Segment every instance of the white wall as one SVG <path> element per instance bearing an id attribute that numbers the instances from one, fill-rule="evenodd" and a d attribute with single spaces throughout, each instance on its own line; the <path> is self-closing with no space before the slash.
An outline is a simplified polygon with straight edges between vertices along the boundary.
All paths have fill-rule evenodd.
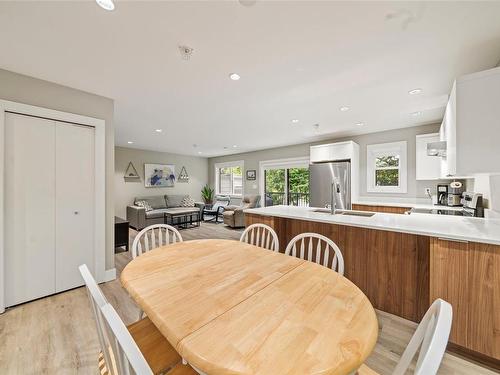
<path id="1" fill-rule="evenodd" d="M 114 175 L 115 179 L 115 215 L 125 219 L 126 217 L 126 206 L 133 203 L 134 197 L 141 196 L 161 195 L 170 194 L 189 194 L 197 201 L 201 201 L 201 189 L 208 181 L 208 162 L 207 158 L 198 157 L 167 153 L 120 147 L 115 147 L 115 171 Z M 181 183 L 176 181 L 174 187 L 152 188 L 146 188 L 144 185 L 144 163 L 163 164 L 174 164 L 176 177 L 178 176 L 183 166 L 185 166 L 190 179 L 188 183 Z M 125 172 L 129 162 L 132 162 L 141 178 L 140 180 L 124 179 Z"/>
<path id="2" fill-rule="evenodd" d="M 368 196 L 373 197 L 390 196 L 406 198 L 426 197 L 424 191 L 425 187 L 430 187 L 434 193 L 437 184 L 443 182 L 438 180 L 430 181 L 416 181 L 416 140 L 415 135 L 433 133 L 438 132 L 440 124 L 426 125 L 399 129 L 348 137 L 326 140 L 321 142 L 301 144 L 258 151 L 225 156 L 209 158 L 209 174 L 210 182 L 213 186 L 215 180 L 214 169 L 215 163 L 237 160 L 244 160 L 245 164 L 245 170 L 254 169 L 259 173 L 259 161 L 296 157 L 309 156 L 309 145 L 352 140 L 360 145 L 360 196 Z M 406 194 L 382 193 L 368 193 L 366 183 L 366 145 L 373 144 L 401 141 L 408 141 L 407 147 L 408 179 L 408 189 Z M 245 181 L 245 194 L 259 194 L 259 188 L 258 187 L 259 175 L 256 181 Z"/>

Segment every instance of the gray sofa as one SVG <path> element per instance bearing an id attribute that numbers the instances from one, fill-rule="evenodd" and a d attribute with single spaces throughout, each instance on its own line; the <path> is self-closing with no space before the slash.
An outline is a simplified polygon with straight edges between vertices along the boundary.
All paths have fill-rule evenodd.
<path id="1" fill-rule="evenodd" d="M 138 197 L 134 199 L 134 205 L 127 206 L 127 219 L 129 222 L 131 227 L 137 230 L 140 230 L 147 226 L 154 224 L 164 223 L 164 212 L 176 213 L 180 213 L 184 212 L 188 213 L 192 212 L 193 207 L 180 207 L 181 201 L 189 195 L 180 195 L 169 194 L 165 195 Z M 145 208 L 135 205 L 136 201 L 147 201 L 154 210 L 146 212 Z M 201 218 L 204 206 L 204 203 L 195 202 L 195 206 L 200 212 L 200 218 Z"/>

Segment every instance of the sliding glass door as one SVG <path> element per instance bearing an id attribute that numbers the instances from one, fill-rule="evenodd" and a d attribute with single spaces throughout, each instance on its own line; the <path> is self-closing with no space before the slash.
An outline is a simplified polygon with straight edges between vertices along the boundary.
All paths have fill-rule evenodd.
<path id="1" fill-rule="evenodd" d="M 264 206 L 282 205 L 305 206 L 309 206 L 309 167 L 301 166 L 286 168 L 272 167 L 264 169 L 264 187 L 265 197 Z"/>
<path id="2" fill-rule="evenodd" d="M 286 169 L 269 169 L 264 171 L 265 175 L 265 206 L 282 205 L 286 204 L 287 199 L 286 198 L 287 185 L 286 180 Z"/>
<path id="3" fill-rule="evenodd" d="M 298 167 L 294 168 L 287 169 L 287 183 L 288 189 L 287 191 L 288 205 L 299 206 L 309 206 L 309 168 L 305 167 Z"/>

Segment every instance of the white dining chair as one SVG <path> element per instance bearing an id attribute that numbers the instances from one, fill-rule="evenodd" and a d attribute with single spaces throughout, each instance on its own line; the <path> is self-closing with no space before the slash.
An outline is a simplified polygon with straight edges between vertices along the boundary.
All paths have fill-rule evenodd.
<path id="1" fill-rule="evenodd" d="M 441 299 L 436 299 L 427 311 L 417 328 L 395 369 L 392 375 L 402 375 L 406 374 L 417 352 L 419 352 L 413 375 L 436 375 L 440 365 L 447 346 L 452 323 L 452 305 Z M 358 371 L 358 375 L 369 375 L 378 373 L 363 364 Z"/>
<path id="2" fill-rule="evenodd" d="M 278 237 L 275 231 L 270 226 L 263 224 L 257 223 L 249 226 L 245 229 L 240 238 L 240 242 L 244 242 L 253 245 L 267 249 L 275 251 L 279 251 L 279 242 Z"/>
<path id="3" fill-rule="evenodd" d="M 96 325 L 99 342 L 103 358 L 106 363 L 110 363 L 111 359 L 108 352 L 104 348 L 106 348 L 100 321 L 103 319 L 100 312 L 100 308 L 108 303 L 106 298 L 97 284 L 86 264 L 81 264 L 79 268 L 80 273 L 85 283 L 89 300 Z M 99 358 L 99 367 L 103 366 L 102 365 L 102 358 Z"/>
<path id="4" fill-rule="evenodd" d="M 145 375 L 153 375 L 153 371 L 125 325 L 111 304 L 108 303 L 100 307 L 103 335 L 106 347 L 109 351 L 109 355 L 112 359 L 111 366 L 107 367 L 107 375 L 126 375 L 130 374 Z M 193 375 L 198 374 L 190 366 L 179 361 L 173 368 L 165 373 L 168 375 L 189 375 Z"/>
<path id="5" fill-rule="evenodd" d="M 141 230 L 134 239 L 131 250 L 133 259 L 150 250 L 163 246 L 179 242 L 183 242 L 182 236 L 176 228 L 170 225 L 164 224 L 153 224 Z M 144 313 L 141 309 L 139 312 L 139 319 L 143 318 Z"/>
<path id="6" fill-rule="evenodd" d="M 172 243 L 183 242 L 182 236 L 176 228 L 170 225 L 164 224 L 154 224 L 141 230 L 134 239 L 131 250 L 132 252 L 132 257 L 135 258 L 148 251 L 162 246 L 171 244 Z"/>
<path id="7" fill-rule="evenodd" d="M 148 365 L 155 374 L 162 373 L 166 370 L 175 366 L 181 361 L 181 357 L 149 319 L 145 318 L 126 327 L 126 329 L 136 342 L 147 361 Z M 84 264 L 78 267 L 85 283 L 92 311 L 96 324 L 97 331 L 101 352 L 99 356 L 98 363 L 101 374 L 124 374 L 127 372 L 116 372 L 116 359 L 113 354 L 109 349 L 109 340 L 104 329 L 104 322 L 101 308 L 109 303 L 94 279 L 87 266 Z"/>
<path id="8" fill-rule="evenodd" d="M 285 250 L 285 254 L 289 255 L 317 263 L 327 267 L 331 266 L 331 269 L 343 275 L 344 271 L 344 262 L 342 254 L 338 246 L 330 239 L 325 236 L 315 233 L 303 233 L 294 237 L 288 244 Z M 296 248 L 299 243 L 299 249 Z M 330 264 L 330 259 L 332 259 Z"/>

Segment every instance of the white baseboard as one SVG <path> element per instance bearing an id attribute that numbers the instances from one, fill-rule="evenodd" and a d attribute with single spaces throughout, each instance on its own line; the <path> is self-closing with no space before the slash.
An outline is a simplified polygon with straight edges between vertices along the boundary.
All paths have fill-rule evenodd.
<path id="1" fill-rule="evenodd" d="M 104 278 L 103 282 L 106 282 L 111 281 L 116 279 L 116 268 L 111 268 L 113 269 L 105 270 Z"/>

